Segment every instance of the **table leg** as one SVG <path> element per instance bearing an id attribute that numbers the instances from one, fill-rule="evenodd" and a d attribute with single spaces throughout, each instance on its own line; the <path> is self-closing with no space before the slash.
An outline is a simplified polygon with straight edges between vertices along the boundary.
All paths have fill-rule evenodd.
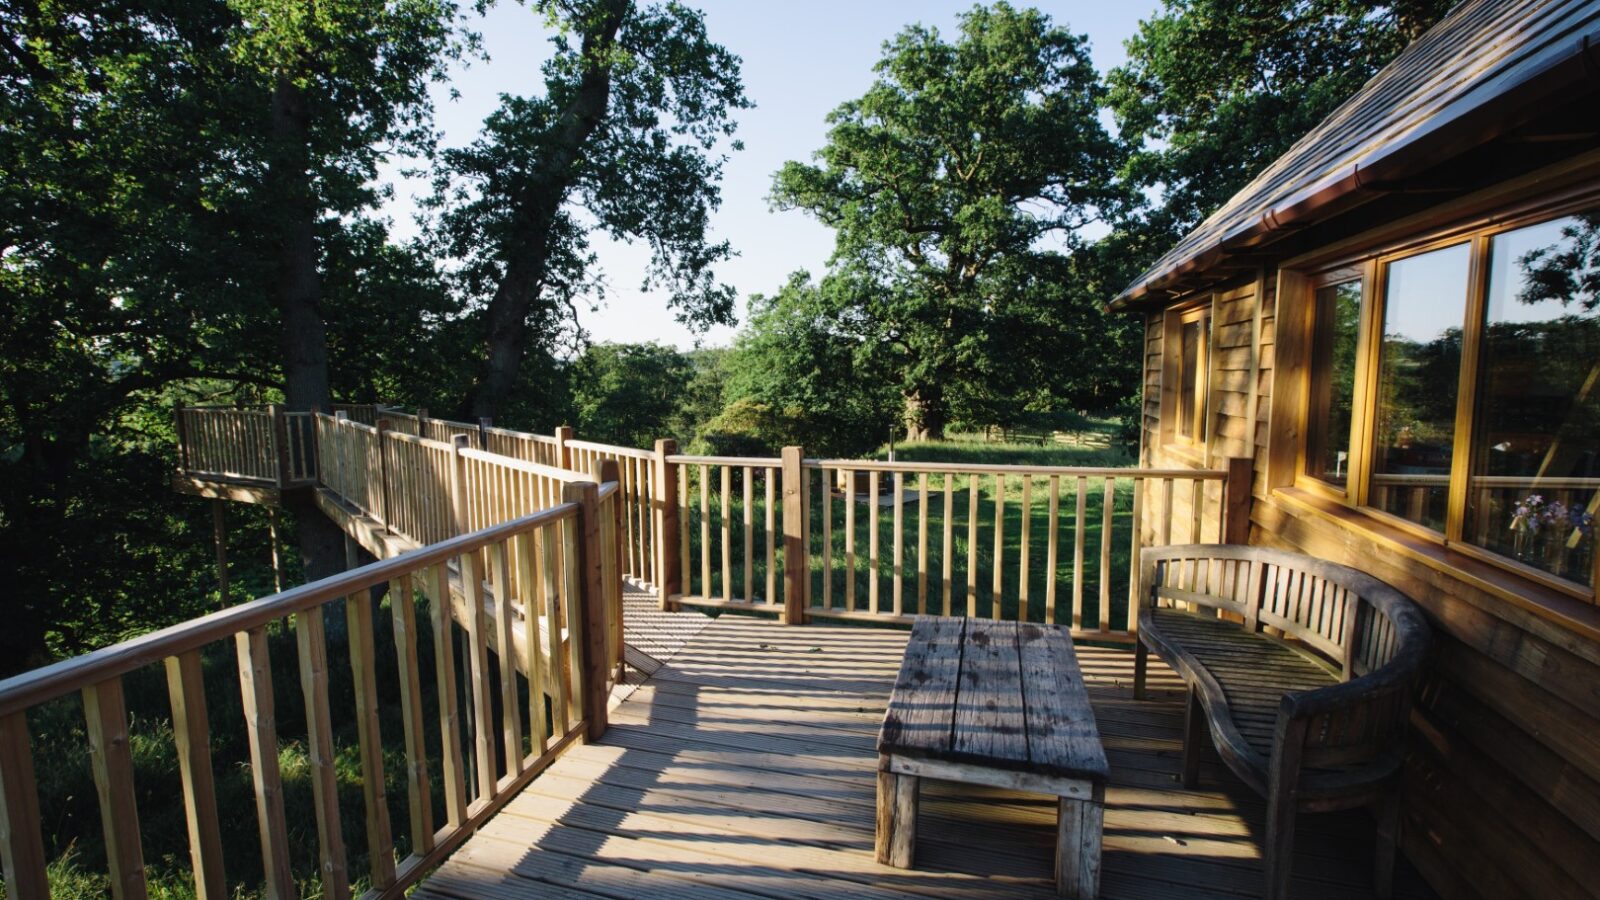
<path id="1" fill-rule="evenodd" d="M 1100 877 L 1104 787 L 1095 784 L 1092 799 L 1076 799 L 1061 797 L 1058 802 L 1058 830 L 1055 874 L 1058 894 L 1078 900 L 1093 900 L 1097 897 Z"/>
<path id="2" fill-rule="evenodd" d="M 896 774 L 888 770 L 888 757 L 880 761 L 877 789 L 876 858 L 879 863 L 901 868 L 911 868 L 914 854 L 920 777 Z"/>

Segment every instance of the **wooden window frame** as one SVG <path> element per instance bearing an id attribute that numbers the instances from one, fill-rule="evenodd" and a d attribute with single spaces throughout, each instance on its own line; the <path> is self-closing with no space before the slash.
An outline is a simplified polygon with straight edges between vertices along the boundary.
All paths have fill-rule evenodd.
<path id="1" fill-rule="evenodd" d="M 1207 465 L 1213 431 L 1212 386 L 1215 333 L 1215 296 L 1209 295 L 1197 301 L 1176 306 L 1166 311 L 1164 322 L 1162 373 L 1163 379 L 1162 404 L 1160 419 L 1163 449 L 1199 465 Z M 1195 407 L 1187 412 L 1191 419 L 1191 427 L 1199 433 L 1194 436 L 1183 435 L 1178 428 L 1179 419 L 1186 411 L 1181 409 L 1184 368 L 1182 338 L 1183 327 L 1194 321 L 1201 321 L 1204 339 L 1199 346 L 1198 374 L 1195 383 Z"/>
<path id="2" fill-rule="evenodd" d="M 1279 340 L 1279 366 L 1298 366 L 1297 380 L 1289 386 L 1295 407 L 1281 430 L 1293 443 L 1292 472 L 1279 471 L 1272 483 L 1338 503 L 1376 522 L 1527 579 L 1542 586 L 1592 604 L 1600 603 L 1600 553 L 1590 587 L 1570 581 L 1472 544 L 1465 539 L 1465 518 L 1477 412 L 1476 405 L 1489 279 L 1489 258 L 1496 235 L 1596 208 L 1600 200 L 1599 181 L 1576 190 L 1519 205 L 1516 209 L 1418 233 L 1339 258 L 1306 257 L 1287 261 L 1280 273 L 1279 311 L 1294 303 L 1302 311 L 1285 325 L 1294 332 L 1290 341 Z M 1369 505 L 1376 448 L 1377 407 L 1388 266 L 1401 260 L 1464 242 L 1469 247 L 1468 294 L 1462 327 L 1462 346 L 1445 528 L 1442 532 Z M 1349 280 L 1356 270 L 1362 274 L 1362 306 L 1358 341 L 1349 466 L 1345 490 L 1307 474 L 1309 446 L 1316 316 L 1315 291 L 1322 286 Z"/>

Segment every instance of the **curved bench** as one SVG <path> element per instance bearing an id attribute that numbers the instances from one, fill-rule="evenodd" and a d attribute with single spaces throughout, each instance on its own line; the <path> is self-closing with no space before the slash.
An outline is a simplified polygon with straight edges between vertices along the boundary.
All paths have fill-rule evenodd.
<path id="1" fill-rule="evenodd" d="M 1154 651 L 1184 679 L 1189 690 L 1183 753 L 1183 784 L 1191 789 L 1197 780 L 1200 743 L 1208 729 L 1220 757 L 1239 778 L 1268 800 L 1266 854 L 1267 899 L 1287 898 L 1296 813 L 1375 805 L 1379 823 L 1374 885 L 1380 897 L 1389 897 L 1397 834 L 1399 769 L 1412 692 L 1424 662 L 1430 637 L 1420 610 L 1399 591 L 1356 569 L 1301 555 L 1252 546 L 1182 545 L 1142 550 L 1134 697 L 1142 700 L 1149 652 Z"/>

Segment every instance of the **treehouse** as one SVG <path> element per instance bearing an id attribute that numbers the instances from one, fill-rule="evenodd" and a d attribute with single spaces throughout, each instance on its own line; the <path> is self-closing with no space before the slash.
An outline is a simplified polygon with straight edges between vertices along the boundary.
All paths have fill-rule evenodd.
<path id="1" fill-rule="evenodd" d="M 1248 542 L 1353 565 L 1400 589 L 1423 607 L 1436 637 L 1406 743 L 1400 828 L 1403 851 L 1442 895 L 1453 897 L 1593 897 L 1600 846 L 1600 619 L 1595 522 L 1600 506 L 1600 4 L 1590 2 L 1468 2 L 1459 7 L 1170 251 L 1111 304 L 1146 322 L 1142 465 L 1206 468 L 1225 456 L 1253 460 Z"/>
<path id="2" fill-rule="evenodd" d="M 1600 496 L 1600 346 L 1595 254 L 1600 225 L 1600 3 L 1472 2 L 1460 6 L 1112 303 L 1146 321 L 1145 431 L 1137 467 L 1099 468 L 813 458 L 798 445 L 772 457 L 684 455 L 670 439 L 639 449 L 449 420 L 379 404 L 320 409 L 180 409 L 177 490 L 223 503 L 311 505 L 346 534 L 350 570 L 0 682 L 0 849 L 7 897 L 46 898 L 77 870 L 91 870 L 117 898 L 193 890 L 197 897 L 708 897 L 1583 897 L 1600 885 L 1600 632 L 1593 519 Z"/>

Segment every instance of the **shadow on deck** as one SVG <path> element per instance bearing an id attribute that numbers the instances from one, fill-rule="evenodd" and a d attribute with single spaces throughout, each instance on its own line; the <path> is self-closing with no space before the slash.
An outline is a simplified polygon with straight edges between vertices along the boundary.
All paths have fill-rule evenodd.
<path id="1" fill-rule="evenodd" d="M 925 781 L 915 870 L 879 866 L 873 859 L 876 735 L 906 644 L 905 632 L 832 626 L 785 627 L 749 618 L 656 613 L 653 596 L 629 594 L 629 638 L 648 677 L 632 671 L 629 685 L 614 693 L 611 726 L 601 743 L 573 748 L 531 784 L 420 887 L 418 898 L 631 897 L 1051 897 L 1055 799 Z M 1260 896 L 1265 807 L 1213 757 L 1202 771 L 1202 792 L 1184 792 L 1177 786 L 1183 706 L 1178 679 L 1152 658 L 1152 700 L 1133 702 L 1131 651 L 1078 647 L 1112 771 L 1105 816 L 1103 898 L 1235 898 Z M 1361 812 L 1301 817 L 1292 895 L 1305 898 L 1371 898 L 1372 821 Z M 1414 870 L 1401 861 L 1395 897 L 1432 897 Z"/>

